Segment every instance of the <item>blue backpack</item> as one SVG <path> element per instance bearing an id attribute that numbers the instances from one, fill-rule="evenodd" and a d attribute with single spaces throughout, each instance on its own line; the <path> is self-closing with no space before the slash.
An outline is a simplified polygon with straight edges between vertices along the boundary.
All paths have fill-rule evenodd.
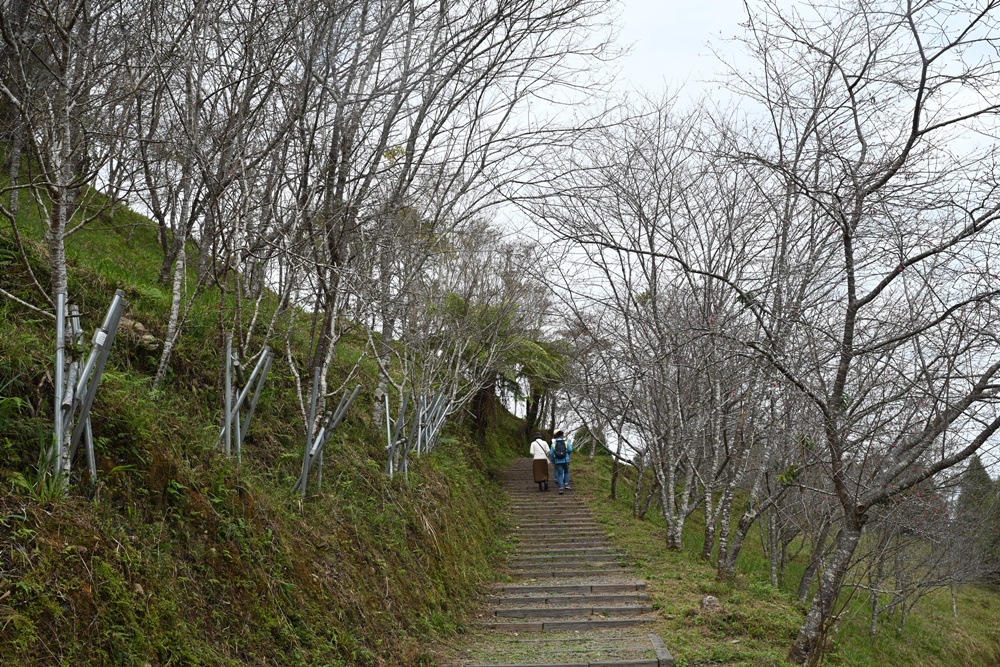
<path id="1" fill-rule="evenodd" d="M 565 459 L 568 455 L 567 441 L 563 438 L 557 438 L 554 442 L 554 446 L 553 451 L 554 455 L 554 459 Z"/>

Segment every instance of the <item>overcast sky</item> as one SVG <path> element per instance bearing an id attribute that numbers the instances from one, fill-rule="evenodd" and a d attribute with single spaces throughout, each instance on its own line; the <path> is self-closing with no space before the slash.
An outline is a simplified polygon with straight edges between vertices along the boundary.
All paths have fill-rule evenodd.
<path id="1" fill-rule="evenodd" d="M 709 47 L 709 43 L 726 52 L 733 49 L 725 42 L 741 32 L 739 24 L 745 21 L 745 10 L 743 0 L 622 0 L 623 10 L 619 23 L 621 27 L 620 41 L 624 44 L 632 44 L 631 51 L 621 62 L 620 82 L 623 87 L 632 87 L 652 93 L 662 90 L 665 83 L 674 89 L 682 83 L 689 94 L 696 94 L 707 87 L 706 81 L 719 71 L 719 64 Z"/>

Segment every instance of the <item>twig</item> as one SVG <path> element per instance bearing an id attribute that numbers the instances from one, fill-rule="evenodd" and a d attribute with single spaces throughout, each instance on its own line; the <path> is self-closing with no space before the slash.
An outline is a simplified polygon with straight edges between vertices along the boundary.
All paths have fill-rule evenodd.
<path id="1" fill-rule="evenodd" d="M 0 294 L 8 298 L 29 309 L 52 319 L 55 319 L 55 315 L 39 308 L 31 304 L 0 288 Z"/>

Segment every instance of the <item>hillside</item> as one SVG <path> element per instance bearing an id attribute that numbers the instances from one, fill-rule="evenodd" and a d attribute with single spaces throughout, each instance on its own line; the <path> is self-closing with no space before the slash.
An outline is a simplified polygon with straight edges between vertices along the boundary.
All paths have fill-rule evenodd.
<path id="1" fill-rule="evenodd" d="M 711 563 L 701 559 L 704 516 L 698 511 L 686 527 L 682 551 L 664 549 L 666 528 L 662 517 L 651 511 L 643 521 L 632 516 L 631 480 L 621 480 L 616 501 L 609 501 L 610 457 L 598 455 L 591 462 L 581 455 L 573 462 L 573 483 L 612 541 L 625 551 L 638 576 L 647 582 L 653 607 L 661 611 L 661 620 L 651 628 L 664 637 L 679 667 L 702 665 L 785 665 L 788 645 L 794 637 L 805 611 L 795 596 L 795 586 L 807 560 L 808 550 L 800 550 L 789 566 L 789 576 L 775 589 L 768 580 L 769 565 L 758 534 L 754 534 L 740 560 L 736 579 L 720 583 Z M 844 593 L 848 603 L 822 664 L 843 667 L 895 666 L 946 667 L 977 667 L 1000 664 L 1000 634 L 996 622 L 1000 600 L 996 587 L 967 585 L 957 589 L 955 610 L 948 590 L 939 590 L 922 599 L 900 630 L 898 614 L 882 621 L 875 636 L 869 636 L 870 605 L 867 595 Z M 715 596 L 721 604 L 721 613 L 702 613 L 699 603 L 707 595 Z"/>
<path id="2" fill-rule="evenodd" d="M 116 340 L 93 412 L 99 484 L 93 488 L 77 478 L 65 493 L 35 483 L 39 451 L 51 432 L 53 322 L 5 298 L 0 305 L 0 664 L 81 666 L 236 665 L 425 665 L 420 648 L 430 638 L 459 631 L 473 594 L 502 550 L 500 514 L 488 471 L 508 457 L 510 419 L 498 410 L 482 444 L 473 445 L 467 423 L 451 423 L 441 446 L 412 465 L 408 479 L 385 476 L 383 443 L 370 422 L 374 366 L 360 366 L 361 395 L 328 446 L 323 489 L 301 502 L 290 491 L 299 469 L 304 436 L 291 375 L 280 355 L 273 366 L 245 445 L 242 467 L 213 449 L 221 407 L 219 292 L 204 288 L 195 300 L 163 389 L 150 390 L 171 297 L 156 281 L 161 256 L 149 221 L 120 207 L 68 239 L 69 300 L 80 307 L 85 331 L 92 331 L 116 288 L 126 291 L 128 321 Z M 37 303 L 8 226 L 0 226 L 0 288 Z M 19 227 L 35 274 L 45 284 L 47 273 L 41 225 L 32 208 L 23 206 Z M 365 340 L 349 333 L 340 344 L 329 382 L 335 388 L 354 366 Z"/>

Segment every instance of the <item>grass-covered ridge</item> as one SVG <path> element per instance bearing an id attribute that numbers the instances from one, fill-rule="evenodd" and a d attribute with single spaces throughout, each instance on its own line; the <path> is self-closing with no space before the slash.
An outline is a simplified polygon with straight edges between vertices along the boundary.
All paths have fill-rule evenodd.
<path id="1" fill-rule="evenodd" d="M 683 551 L 669 551 L 664 547 L 666 531 L 662 517 L 651 509 L 644 521 L 633 519 L 629 481 L 620 479 L 617 502 L 609 501 L 610 458 L 601 455 L 589 462 L 584 454 L 575 456 L 572 465 L 573 487 L 582 493 L 598 520 L 607 525 L 611 540 L 625 550 L 638 575 L 646 581 L 653 605 L 663 616 L 656 628 L 674 655 L 678 667 L 701 665 L 785 666 L 788 647 L 796 635 L 805 610 L 795 597 L 796 576 L 804 567 L 804 562 L 792 561 L 784 588 L 772 588 L 756 531 L 749 538 L 738 562 L 737 577 L 731 582 L 717 582 L 714 566 L 700 559 L 703 536 L 703 516 L 698 510 L 685 525 Z M 891 623 L 882 623 L 874 639 L 868 635 L 869 612 L 865 595 L 851 601 L 822 665 L 845 667 L 904 666 L 937 667 L 978 667 L 1000 664 L 1000 628 L 996 623 L 1000 609 L 1000 594 L 990 587 L 966 586 L 958 591 L 958 617 L 953 616 L 950 595 L 945 590 L 922 599 L 899 633 Z M 722 614 L 700 614 L 699 603 L 706 594 L 717 597 L 723 606 Z"/>
<path id="2" fill-rule="evenodd" d="M 426 663 L 421 647 L 432 637 L 461 629 L 466 609 L 502 545 L 487 465 L 505 460 L 513 425 L 500 413 L 482 445 L 474 444 L 464 424 L 451 424 L 443 445 L 412 467 L 408 481 L 383 475 L 382 441 L 370 422 L 374 367 L 363 364 L 358 377 L 364 391 L 327 448 L 323 491 L 302 503 L 289 492 L 300 465 L 303 434 L 290 370 L 278 355 L 245 444 L 242 468 L 214 452 L 220 406 L 219 375 L 221 339 L 219 292 L 205 288 L 195 300 L 163 391 L 150 390 L 159 352 L 133 328 L 120 331 L 93 412 L 100 484 L 93 493 L 78 484 L 53 499 L 31 487 L 39 450 L 51 433 L 53 321 L 0 298 L 0 664 L 33 665 L 413 665 Z M 129 305 L 124 315 L 161 341 L 170 303 L 169 291 L 155 284 L 161 256 L 149 222 L 124 208 L 69 238 L 70 302 L 80 305 L 85 331 L 93 331 L 115 289 L 124 289 Z M 0 224 L 0 287 L 36 304 L 8 227 Z M 33 270 L 43 285 L 48 278 L 39 220 L 29 207 L 23 207 L 21 224 Z M 335 387 L 359 358 L 362 338 L 348 335 L 342 343 L 329 380 Z"/>

